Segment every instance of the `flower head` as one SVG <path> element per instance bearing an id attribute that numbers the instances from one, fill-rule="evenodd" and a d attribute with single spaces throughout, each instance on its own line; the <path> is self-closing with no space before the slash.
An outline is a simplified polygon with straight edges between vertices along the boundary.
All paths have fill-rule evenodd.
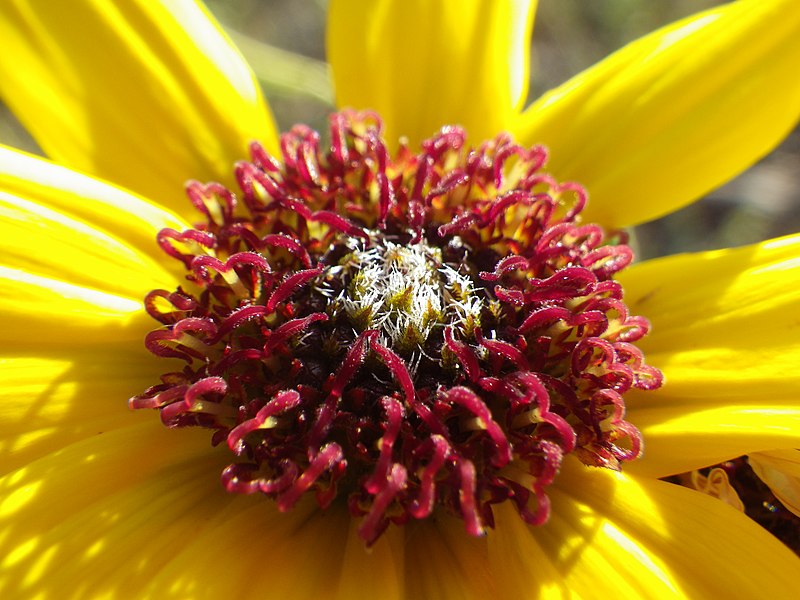
<path id="1" fill-rule="evenodd" d="M 619 228 L 665 214 L 726 180 L 768 151 L 796 123 L 800 109 L 800 11 L 793 0 L 742 0 L 678 23 L 638 41 L 524 109 L 527 40 L 535 7 L 527 2 L 331 2 L 328 44 L 339 105 L 380 113 L 346 112 L 333 115 L 329 142 L 300 127 L 278 139 L 266 106 L 240 57 L 199 4 L 129 1 L 62 3 L 10 0 L 0 5 L 0 31 L 9 50 L 0 55 L 0 93 L 56 163 L 0 149 L 3 265 L 0 269 L 5 347 L 0 532 L 0 594 L 47 597 L 71 588 L 77 596 L 230 597 L 482 597 L 542 595 L 789 595 L 798 559 L 763 530 L 720 501 L 657 479 L 753 452 L 796 447 L 799 427 L 796 298 L 800 242 L 795 236 L 731 251 L 673 257 L 634 266 Z M 167 432 L 147 412 L 124 409 L 128 397 L 135 408 L 157 408 L 167 426 L 200 425 Z"/>
<path id="2" fill-rule="evenodd" d="M 546 491 L 566 455 L 574 452 L 585 464 L 613 468 L 642 454 L 640 434 L 625 418 L 623 395 L 629 388 L 656 389 L 662 374 L 645 364 L 641 352 L 632 343 L 646 335 L 647 321 L 629 314 L 614 276 L 633 256 L 626 244 L 609 245 L 598 226 L 576 224 L 587 197 L 580 185 L 558 183 L 542 169 L 547 155 L 541 147 L 525 150 L 503 135 L 474 149 L 464 148 L 465 132 L 451 126 L 425 142 L 417 155 L 404 146 L 392 158 L 375 115 L 343 113 L 331 117 L 331 148 L 322 153 L 318 134 L 300 126 L 282 138 L 282 161 L 276 161 L 254 143 L 251 161 L 236 165 L 243 207 L 236 207 L 237 195 L 217 184 L 190 183 L 189 196 L 206 221 L 189 231 L 161 230 L 158 238 L 165 252 L 185 265 L 191 289 L 155 290 L 144 300 L 147 312 L 165 326 L 147 335 L 146 346 L 157 356 L 185 359 L 187 366 L 131 400 L 133 408 L 159 408 L 167 426 L 201 425 L 215 430 L 214 437 L 246 460 L 227 466 L 222 479 L 228 491 L 274 496 L 281 511 L 290 509 L 310 490 L 324 509 L 342 494 L 354 516 L 364 516 L 358 533 L 371 545 L 389 524 L 430 517 L 436 506 L 445 506 L 464 520 L 467 531 L 475 536 L 494 523 L 492 505 L 510 499 L 526 523 L 543 524 L 550 513 Z"/>

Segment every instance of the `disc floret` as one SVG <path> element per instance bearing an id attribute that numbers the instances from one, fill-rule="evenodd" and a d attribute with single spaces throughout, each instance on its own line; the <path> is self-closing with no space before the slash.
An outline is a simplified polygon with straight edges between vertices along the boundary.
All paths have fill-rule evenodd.
<path id="1" fill-rule="evenodd" d="M 609 240 L 599 226 L 579 224 L 587 193 L 576 183 L 559 183 L 543 170 L 547 155 L 543 147 L 521 148 L 507 135 L 468 149 L 462 129 L 447 126 L 414 153 L 404 145 L 390 154 L 375 114 L 346 112 L 331 116 L 331 145 L 322 151 L 318 133 L 298 126 L 282 137 L 280 161 L 253 143 L 251 161 L 237 163 L 238 194 L 218 184 L 189 183 L 187 195 L 206 220 L 187 231 L 162 230 L 157 239 L 165 252 L 185 265 L 187 282 L 175 291 L 155 290 L 146 297 L 147 312 L 163 326 L 146 337 L 146 347 L 159 356 L 182 359 L 186 365 L 129 402 L 135 408 L 158 408 L 167 427 L 200 426 L 213 429 L 212 443 L 225 444 L 239 457 L 221 475 L 229 492 L 267 494 L 285 511 L 310 492 L 323 509 L 339 498 L 361 521 L 359 532 L 369 545 L 390 525 L 427 517 L 439 507 L 463 518 L 468 533 L 477 535 L 493 525 L 492 505 L 510 500 L 527 523 L 544 523 L 550 511 L 546 491 L 566 454 L 575 453 L 585 464 L 615 468 L 641 454 L 641 436 L 625 418 L 623 394 L 631 388 L 652 389 L 661 385 L 661 372 L 647 365 L 634 342 L 647 334 L 647 320 L 629 314 L 614 275 L 633 259 L 621 236 Z"/>

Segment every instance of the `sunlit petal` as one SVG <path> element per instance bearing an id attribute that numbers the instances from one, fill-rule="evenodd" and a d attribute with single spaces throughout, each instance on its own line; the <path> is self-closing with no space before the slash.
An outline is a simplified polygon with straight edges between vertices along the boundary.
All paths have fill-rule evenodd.
<path id="1" fill-rule="evenodd" d="M 139 301 L 0 266 L 0 312 L 3 316 L 3 326 L 0 330 L 0 427 L 0 472 L 5 472 L 22 466 L 75 441 L 136 422 L 126 405 L 126 399 L 155 383 L 165 366 L 145 351 L 142 341 L 145 334 L 153 328 L 153 323 L 144 313 Z"/>
<path id="2" fill-rule="evenodd" d="M 140 596 L 140 591 L 176 552 L 233 498 L 223 492 L 214 474 L 219 465 L 214 452 L 190 431 L 177 436 L 152 423 L 136 425 L 106 432 L 99 431 L 92 437 L 64 448 L 3 477 L 0 482 L 0 593 L 5 597 L 43 597 L 61 595 L 66 588 L 83 597 L 101 597 Z"/>
<path id="3" fill-rule="evenodd" d="M 792 448 L 788 449 L 754 453 L 748 455 L 748 462 L 761 480 L 768 485 L 780 502 L 792 513 L 800 517 L 800 450 Z"/>
<path id="4" fill-rule="evenodd" d="M 559 178 L 577 180 L 589 189 L 591 200 L 585 218 L 612 227 L 628 226 L 662 216 L 696 199 L 738 174 L 776 146 L 794 126 L 800 115 L 800 80 L 796 75 L 800 57 L 800 4 L 792 0 L 745 0 L 723 6 L 655 32 L 630 45 L 542 97 L 527 110 L 515 131 L 525 143 L 543 143 L 551 149 L 550 167 Z"/>
<path id="5" fill-rule="evenodd" d="M 246 156 L 248 142 L 256 138 L 275 148 L 275 128 L 250 70 L 203 6 L 191 0 L 172 2 L 90 0 L 79 2 L 50 2 L 46 0 L 11 0 L 0 4 L 0 33 L 5 47 L 0 56 L 0 94 L 50 157 L 75 169 L 107 179 L 179 211 L 187 209 L 182 191 L 183 182 L 190 178 L 229 181 L 231 162 Z"/>
<path id="6" fill-rule="evenodd" d="M 32 276 L 46 277 L 138 300 L 150 289 L 174 285 L 176 278 L 167 271 L 163 262 L 157 262 L 152 253 L 132 247 L 112 234 L 103 232 L 76 218 L 72 218 L 38 203 L 0 191 L 0 265 L 24 271 Z"/>
<path id="7" fill-rule="evenodd" d="M 125 400 L 158 380 L 158 367 L 154 368 L 154 361 L 140 352 L 116 347 L 112 340 L 102 349 L 77 346 L 39 348 L 37 356 L 31 356 L 37 349 L 29 349 L 24 356 L 0 356 L 0 376 L 4 382 L 0 392 L 0 474 L 21 467 L 80 440 L 116 429 L 153 419 L 149 415 L 131 414 Z"/>
<path id="8" fill-rule="evenodd" d="M 660 476 L 692 470 L 753 451 L 795 446 L 800 435 L 800 409 L 796 403 L 800 390 L 800 373 L 796 367 L 800 358 L 800 322 L 797 318 L 797 290 L 800 285 L 800 236 L 793 236 L 739 249 L 675 256 L 636 265 L 620 276 L 626 290 L 627 303 L 634 313 L 647 315 L 654 330 L 640 345 L 651 363 L 662 369 L 668 382 L 659 390 L 645 394 L 633 392 L 626 396 L 630 420 L 643 431 L 646 444 L 645 457 L 629 466 L 639 472 Z"/>
<path id="9" fill-rule="evenodd" d="M 462 2 L 443 2 L 384 0 L 365 3 L 354 0 L 335 0 L 331 3 L 328 22 L 328 59 L 332 66 L 337 102 L 340 107 L 377 110 L 385 120 L 388 140 L 406 135 L 414 145 L 447 124 L 464 126 L 476 144 L 508 129 L 527 92 L 529 52 L 528 47 L 536 2 L 531 0 Z"/>
<path id="10" fill-rule="evenodd" d="M 553 513 L 550 522 L 539 528 L 528 527 L 509 509 L 504 509 L 497 534 L 488 538 L 491 564 L 503 575 L 519 570 L 516 580 L 522 582 L 527 573 L 529 589 L 544 589 L 543 597 L 671 597 L 710 598 L 725 597 L 789 597 L 796 586 L 796 557 L 778 541 L 741 513 L 716 499 L 682 487 L 654 480 L 632 478 L 606 470 L 567 464 L 552 491 Z M 713 575 L 724 572 L 725 577 Z"/>
<path id="11" fill-rule="evenodd" d="M 145 331 L 144 325 L 147 321 L 141 302 L 125 297 L 72 284 L 59 280 L 34 275 L 22 270 L 6 268 L 0 265 L 0 305 L 5 322 L 0 334 L 0 338 L 7 344 L 6 351 L 11 347 L 21 350 L 27 347 L 50 347 L 54 344 L 79 346 L 87 344 L 104 343 L 115 340 L 130 343 Z"/>
<path id="12" fill-rule="evenodd" d="M 23 198 L 40 206 L 89 224 L 95 229 L 112 235 L 132 248 L 163 261 L 164 254 L 155 242 L 156 233 L 163 228 L 171 228 L 181 231 L 189 228 L 189 224 L 170 212 L 127 191 L 37 157 L 0 145 L 0 191 Z"/>

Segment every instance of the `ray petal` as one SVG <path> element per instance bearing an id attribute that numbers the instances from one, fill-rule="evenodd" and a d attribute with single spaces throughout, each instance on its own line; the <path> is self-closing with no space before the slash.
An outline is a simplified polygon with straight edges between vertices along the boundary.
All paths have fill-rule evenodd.
<path id="1" fill-rule="evenodd" d="M 384 0 L 365 3 L 354 0 L 334 0 L 329 8 L 328 31 L 328 59 L 332 66 L 337 103 L 341 107 L 376 110 L 385 120 L 388 140 L 407 135 L 412 145 L 432 135 L 444 125 L 462 125 L 476 143 L 490 138 L 507 129 L 526 96 L 528 75 L 528 47 L 536 2 L 531 0 L 458 2 L 429 2 L 425 0 Z"/>
<path id="2" fill-rule="evenodd" d="M 588 189 L 591 199 L 584 218 L 611 227 L 629 226 L 656 218 L 682 207 L 730 179 L 768 153 L 788 134 L 800 118 L 800 80 L 796 75 L 800 57 L 800 4 L 792 0 L 744 0 L 720 7 L 661 29 L 635 42 L 540 98 L 526 110 L 515 129 L 518 138 L 529 144 L 542 143 L 551 149 L 550 169 L 558 178 L 578 181 Z"/>
<path id="3" fill-rule="evenodd" d="M 682 487 L 655 480 L 634 478 L 602 469 L 590 468 L 569 460 L 552 487 L 552 515 L 549 523 L 537 528 L 528 527 L 509 509 L 503 509 L 496 536 L 489 536 L 490 562 L 502 573 L 519 569 L 518 582 L 527 574 L 529 589 L 542 590 L 541 596 L 546 598 L 653 597 L 715 598 L 720 597 L 791 597 L 796 585 L 796 573 L 800 563 L 794 554 L 749 518 L 719 500 Z"/>
<path id="4" fill-rule="evenodd" d="M 0 3 L 0 33 L 5 45 L 0 57 L 0 94 L 51 159 L 79 170 L 112 181 L 180 212 L 189 206 L 183 202 L 182 184 L 190 178 L 219 180 L 230 184 L 232 162 L 246 156 L 248 142 L 257 138 L 276 149 L 275 128 L 256 81 L 243 59 L 205 8 L 193 0 L 173 2 L 87 0 L 80 2 L 50 2 L 46 0 L 12 0 Z"/>
<path id="5" fill-rule="evenodd" d="M 638 473 L 661 476 L 695 469 L 755 451 L 794 447 L 800 437 L 800 408 L 796 405 L 800 389 L 800 374 L 796 367 L 800 358 L 800 322 L 797 317 L 797 290 L 800 285 L 800 236 L 792 236 L 738 249 L 673 256 L 636 265 L 619 276 L 626 290 L 626 302 L 633 313 L 647 316 L 654 330 L 639 344 L 650 363 L 664 370 L 666 385 L 654 392 L 626 394 L 629 420 L 643 431 L 646 455 L 629 466 Z"/>

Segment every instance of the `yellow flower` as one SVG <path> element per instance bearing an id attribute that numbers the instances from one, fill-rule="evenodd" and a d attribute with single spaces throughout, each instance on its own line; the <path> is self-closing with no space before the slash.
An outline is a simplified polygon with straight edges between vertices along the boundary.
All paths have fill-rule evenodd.
<path id="1" fill-rule="evenodd" d="M 124 401 L 157 380 L 164 367 L 141 348 L 151 326 L 140 300 L 149 289 L 175 289 L 184 273 L 161 254 L 153 238 L 162 228 L 187 229 L 194 215 L 181 190 L 187 178 L 233 183 L 231 166 L 256 138 L 277 155 L 278 143 L 271 117 L 246 66 L 204 8 L 191 2 L 7 0 L 0 5 L 0 94 L 54 162 L 0 148 L 0 305 L 3 317 L 0 512 L 0 593 L 5 597 L 415 597 L 791 597 L 799 559 L 743 515 L 709 496 L 657 480 L 755 451 L 796 447 L 800 432 L 797 295 L 800 278 L 800 235 L 734 250 L 677 256 L 636 265 L 620 276 L 629 308 L 650 318 L 654 331 L 640 346 L 669 382 L 656 392 L 626 394 L 627 418 L 641 430 L 647 447 L 644 457 L 617 473 L 566 460 L 551 489 L 552 513 L 548 523 L 532 528 L 500 506 L 495 529 L 480 538 L 465 535 L 462 523 L 442 511 L 427 520 L 389 529 L 368 553 L 347 511 L 304 503 L 285 514 L 260 497 L 226 494 L 216 481 L 227 454 L 209 446 L 204 431 L 167 431 L 143 411 L 131 414 Z M 742 0 L 690 18 L 644 37 L 523 109 L 533 2 L 332 1 L 328 45 L 339 106 L 376 109 L 386 119 L 388 140 L 405 135 L 413 145 L 448 123 L 462 124 L 475 144 L 508 129 L 525 146 L 542 143 L 551 148 L 549 168 L 559 180 L 579 180 L 592 195 L 585 219 L 611 228 L 632 225 L 672 211 L 726 181 L 770 150 L 796 123 L 800 109 L 800 7 L 795 0 Z"/>

